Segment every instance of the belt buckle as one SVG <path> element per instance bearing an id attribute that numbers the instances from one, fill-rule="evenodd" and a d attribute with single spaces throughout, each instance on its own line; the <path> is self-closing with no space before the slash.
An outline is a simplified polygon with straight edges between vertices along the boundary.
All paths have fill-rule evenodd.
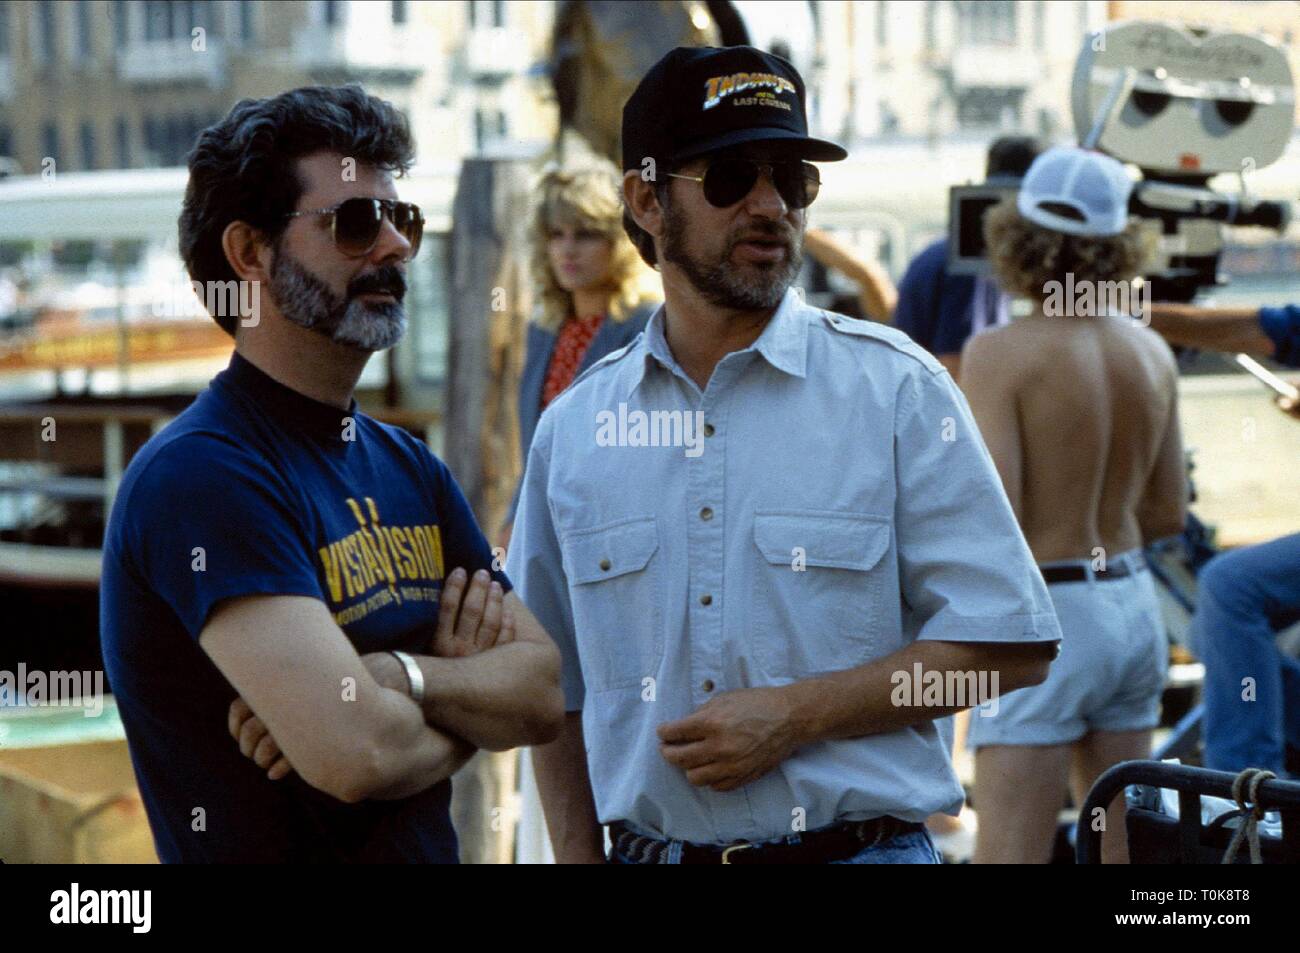
<path id="1" fill-rule="evenodd" d="M 743 850 L 755 848 L 755 844 L 745 842 L 729 846 L 723 849 L 720 862 L 722 864 L 729 865 L 732 863 L 729 858 L 732 853 Z"/>

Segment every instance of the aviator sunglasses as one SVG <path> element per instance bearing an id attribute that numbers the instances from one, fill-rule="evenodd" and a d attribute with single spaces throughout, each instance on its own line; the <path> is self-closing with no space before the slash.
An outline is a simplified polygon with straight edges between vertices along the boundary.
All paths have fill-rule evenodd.
<path id="1" fill-rule="evenodd" d="M 425 219 L 419 207 L 410 203 L 386 199 L 358 197 L 348 199 L 332 207 L 286 213 L 289 218 L 307 215 L 330 215 L 332 237 L 337 248 L 347 257 L 361 257 L 371 252 L 377 243 L 384 217 L 388 218 L 411 247 L 407 260 L 413 259 L 419 250 L 423 234 Z"/>
<path id="2" fill-rule="evenodd" d="M 767 172 L 784 202 L 792 209 L 802 209 L 810 205 L 817 196 L 820 185 L 820 178 L 817 168 L 808 162 L 798 161 L 761 162 L 742 158 L 718 159 L 711 163 L 703 176 L 692 176 L 669 172 L 668 176 L 702 183 L 704 196 L 711 205 L 720 208 L 732 206 L 749 194 L 762 172 Z"/>

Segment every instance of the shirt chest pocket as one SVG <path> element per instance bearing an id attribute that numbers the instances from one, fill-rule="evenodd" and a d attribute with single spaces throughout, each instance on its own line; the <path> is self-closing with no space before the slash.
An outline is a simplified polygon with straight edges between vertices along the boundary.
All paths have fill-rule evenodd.
<path id="1" fill-rule="evenodd" d="M 641 686 L 643 680 L 656 674 L 663 652 L 661 573 L 658 528 L 655 518 L 644 516 L 566 534 L 562 547 L 583 674 L 589 691 Z"/>
<path id="2" fill-rule="evenodd" d="M 897 584 L 892 562 L 881 560 L 891 545 L 892 527 L 890 518 L 863 514 L 786 510 L 755 512 L 753 538 L 758 555 L 756 571 L 751 574 L 747 631 L 756 660 L 770 677 L 796 679 L 858 666 L 893 649 L 896 640 L 890 636 L 899 616 Z"/>

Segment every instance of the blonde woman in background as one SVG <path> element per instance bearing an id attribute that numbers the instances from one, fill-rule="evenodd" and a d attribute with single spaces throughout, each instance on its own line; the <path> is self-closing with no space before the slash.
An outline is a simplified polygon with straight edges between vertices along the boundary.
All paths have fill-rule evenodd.
<path id="1" fill-rule="evenodd" d="M 659 304 L 654 277 L 623 232 L 619 178 L 611 165 L 593 165 L 580 168 L 547 170 L 540 180 L 532 230 L 532 275 L 539 291 L 540 305 L 528 328 L 525 361 L 521 377 L 518 408 L 522 458 L 525 462 L 538 420 L 544 408 L 583 371 L 604 356 L 634 340 Z M 508 546 L 518 499 L 517 488 L 502 533 L 502 546 Z"/>

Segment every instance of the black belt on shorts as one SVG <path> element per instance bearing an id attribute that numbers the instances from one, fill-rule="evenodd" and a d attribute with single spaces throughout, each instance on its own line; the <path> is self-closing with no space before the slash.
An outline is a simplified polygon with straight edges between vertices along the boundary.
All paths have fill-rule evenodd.
<path id="1" fill-rule="evenodd" d="M 1089 566 L 1077 565 L 1039 567 L 1045 583 L 1085 581 L 1089 578 L 1089 574 L 1098 581 L 1105 581 L 1128 577 L 1145 568 L 1146 564 L 1144 557 L 1138 556 L 1133 564 L 1126 560 L 1110 568 L 1090 570 Z"/>
<path id="2" fill-rule="evenodd" d="M 800 842 L 751 843 L 743 842 L 721 845 L 703 845 L 683 842 L 680 863 L 685 864 L 820 864 L 852 857 L 867 847 L 882 843 L 902 834 L 923 830 L 924 824 L 917 822 L 907 822 L 891 816 L 884 816 L 865 821 L 846 821 L 819 830 L 800 834 Z M 671 845 L 668 841 L 637 834 L 621 822 L 615 822 L 609 827 L 615 853 L 638 863 L 665 863 Z"/>

